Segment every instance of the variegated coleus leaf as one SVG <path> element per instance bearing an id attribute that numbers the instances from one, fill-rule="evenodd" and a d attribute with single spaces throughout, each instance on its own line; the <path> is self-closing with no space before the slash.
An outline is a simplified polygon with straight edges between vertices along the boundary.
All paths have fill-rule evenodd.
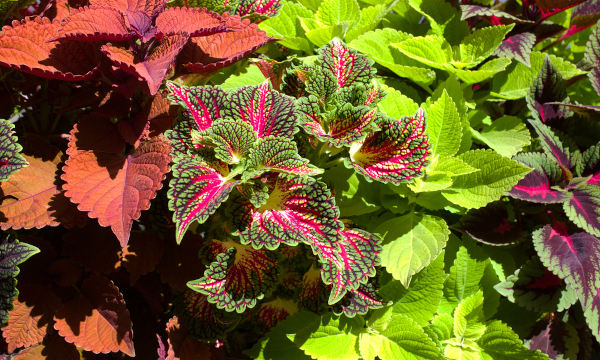
<path id="1" fill-rule="evenodd" d="M 0 181 L 6 181 L 11 174 L 28 165 L 27 161 L 25 159 L 20 153 L 22 150 L 22 146 L 17 142 L 17 138 L 14 133 L 14 125 L 6 120 L 0 120 Z"/>
<path id="2" fill-rule="evenodd" d="M 293 99 L 272 89 L 266 80 L 261 85 L 244 87 L 230 94 L 228 98 L 229 103 L 224 110 L 224 115 L 233 119 L 243 121 L 251 125 L 253 130 L 257 133 L 257 138 L 263 138 L 269 136 L 274 136 L 290 138 L 290 140 L 297 131 L 297 111 Z"/>
<path id="3" fill-rule="evenodd" d="M 597 144 L 587 149 L 582 155 L 581 167 L 580 174 L 585 177 L 590 176 L 590 177 L 587 181 L 587 183 L 600 186 L 600 143 Z"/>
<path id="4" fill-rule="evenodd" d="M 588 77 L 593 87 L 598 94 L 600 94 L 600 27 L 596 26 L 590 36 L 586 45 L 586 50 L 584 55 L 584 59 L 591 65 L 591 70 L 588 74 Z"/>
<path id="5" fill-rule="evenodd" d="M 220 242 L 215 240 L 207 244 L 207 249 L 212 253 L 218 254 L 205 271 L 202 278 L 188 282 L 190 288 L 206 295 L 209 302 L 213 303 L 220 309 L 242 313 L 245 309 L 254 307 L 261 298 L 272 288 L 276 281 L 278 273 L 276 257 L 273 253 L 264 249 L 258 250 L 251 247 L 238 244 L 232 241 Z"/>
<path id="6" fill-rule="evenodd" d="M 560 167 L 554 160 L 543 153 L 523 153 L 516 156 L 512 159 L 534 169 L 529 173 L 512 188 L 508 193 L 509 196 L 523 200 L 539 203 L 559 203 L 567 201 L 572 195 L 558 187 L 553 187 L 559 184 L 562 179 L 562 171 Z"/>
<path id="7" fill-rule="evenodd" d="M 272 17 L 276 15 L 280 9 L 281 9 L 282 5 L 280 0 L 240 0 L 235 11 L 235 13 L 241 16 L 252 15 L 252 14 L 267 17 Z"/>
<path id="8" fill-rule="evenodd" d="M 301 287 L 299 298 L 300 305 L 306 309 L 317 313 L 321 307 L 326 304 L 328 298 L 326 290 L 326 287 L 321 278 L 321 272 L 319 268 L 312 265 L 302 278 Z"/>
<path id="9" fill-rule="evenodd" d="M 335 100 L 339 103 L 349 103 L 355 106 L 362 106 L 375 107 L 379 101 L 383 99 L 386 95 L 385 91 L 377 83 L 372 83 L 367 86 L 361 84 L 357 84 L 339 89 L 335 95 Z"/>
<path id="10" fill-rule="evenodd" d="M 301 114 L 301 123 L 305 131 L 336 147 L 348 146 L 364 137 L 367 132 L 376 128 L 374 120 L 378 116 L 376 110 L 365 106 L 356 107 L 351 104 L 344 104 L 326 114 L 321 113 L 317 98 L 313 94 L 308 97 L 304 97 L 298 100 L 298 107 Z"/>
<path id="11" fill-rule="evenodd" d="M 298 306 L 294 301 L 278 297 L 270 301 L 263 303 L 257 313 L 258 322 L 267 329 L 268 329 L 276 325 L 291 314 L 298 312 Z"/>
<path id="12" fill-rule="evenodd" d="M 240 207 L 242 223 L 238 233 L 243 244 L 249 244 L 258 249 L 265 247 L 270 250 L 274 250 L 281 244 L 296 245 L 302 242 L 310 245 L 318 241 L 336 242 L 339 238 L 338 231 L 342 229 L 342 223 L 338 220 L 339 212 L 335 204 L 334 197 L 324 184 L 310 177 L 300 177 L 281 173 L 270 187 L 269 197 L 266 203 L 257 209 L 248 202 Z"/>
<path id="13" fill-rule="evenodd" d="M 508 13 L 488 7 L 484 6 L 476 5 L 460 5 L 461 13 L 461 20 L 465 20 L 477 16 L 484 17 L 488 17 L 505 18 L 505 19 L 517 22 L 522 22 L 523 20 Z"/>
<path id="14" fill-rule="evenodd" d="M 511 275 L 507 276 L 506 280 L 496 285 L 495 289 L 510 301 L 531 310 L 544 312 L 563 311 L 567 309 L 578 300 L 576 293 L 568 289 L 562 279 L 543 266 L 539 258 L 535 257 L 528 261 Z"/>
<path id="15" fill-rule="evenodd" d="M 219 119 L 212 124 L 210 128 L 206 131 L 205 136 L 216 146 L 214 150 L 216 158 L 230 164 L 237 164 L 242 159 L 246 158 L 250 150 L 256 141 L 257 137 L 250 124 L 242 121 L 237 121 L 227 118 L 225 119 Z"/>
<path id="16" fill-rule="evenodd" d="M 222 336 L 239 322 L 240 314 L 228 312 L 218 308 L 213 304 L 209 302 L 207 296 L 201 293 L 192 290 L 188 288 L 179 296 L 175 298 L 173 311 L 186 326 L 194 337 L 205 340 L 212 340 Z"/>
<path id="17" fill-rule="evenodd" d="M 584 183 L 571 190 L 572 197 L 567 201 L 563 203 L 563 207 L 570 220 L 578 226 L 594 236 L 600 236 L 600 187 L 598 186 Z"/>
<path id="18" fill-rule="evenodd" d="M 167 195 L 169 199 L 169 209 L 174 211 L 173 220 L 176 224 L 176 239 L 179 244 L 189 225 L 194 221 L 201 223 L 205 222 L 228 197 L 233 188 L 240 183 L 236 180 L 229 180 L 206 163 L 189 157 L 182 157 L 175 160 L 173 168 L 173 177 L 169 184 Z"/>
<path id="19" fill-rule="evenodd" d="M 538 75 L 531 85 L 526 98 L 528 106 L 534 118 L 539 120 L 545 123 L 549 121 L 571 117 L 574 113 L 567 107 L 547 103 L 554 102 L 560 102 L 569 103 L 570 101 L 566 89 L 566 83 L 548 56 L 546 56 L 541 69 Z"/>
<path id="20" fill-rule="evenodd" d="M 214 87 L 190 87 L 180 86 L 172 82 L 167 82 L 167 88 L 169 91 L 169 98 L 173 104 L 180 105 L 183 110 L 172 130 L 168 131 L 165 135 L 172 141 L 173 149 L 172 154 L 174 158 L 180 156 L 194 153 L 201 145 L 193 142 L 192 132 L 202 132 L 209 128 L 215 120 L 223 117 L 223 110 L 228 104 L 226 92 L 220 88 Z"/>
<path id="21" fill-rule="evenodd" d="M 250 152 L 249 158 L 246 171 L 242 176 L 242 180 L 247 180 L 258 176 L 266 172 L 278 172 L 303 176 L 308 176 L 320 174 L 323 170 L 311 165 L 309 161 L 298 154 L 298 150 L 295 142 L 287 138 L 271 136 L 268 136 L 259 140 Z"/>
<path id="22" fill-rule="evenodd" d="M 368 136 L 362 141 L 353 144 L 350 150 L 350 159 L 346 159 L 346 164 L 367 178 L 383 182 L 391 182 L 397 184 L 408 181 L 413 178 L 421 175 L 428 162 L 427 158 L 429 154 L 429 142 L 425 130 L 425 113 L 420 109 L 413 117 L 404 117 L 400 119 L 382 118 L 379 124 L 380 130 Z"/>
<path id="23" fill-rule="evenodd" d="M 372 66 L 374 61 L 359 53 L 354 50 L 349 48 L 339 39 L 336 38 L 319 50 L 319 60 L 322 71 L 328 71 L 333 74 L 336 80 L 337 89 L 350 86 L 355 83 L 361 83 L 365 85 L 369 84 L 376 71 Z"/>
<path id="24" fill-rule="evenodd" d="M 533 232 L 533 240 L 534 246 L 543 264 L 551 271 L 566 282 L 568 288 L 575 291 L 584 311 L 588 324 L 596 338 L 600 338 L 600 239 L 584 232 L 569 234 L 564 224 L 556 223 L 552 225 L 547 225 Z"/>
<path id="25" fill-rule="evenodd" d="M 500 57 L 504 57 L 517 60 L 530 68 L 530 56 L 532 49 L 535 44 L 536 38 L 535 34 L 528 32 L 520 33 L 507 37 L 495 51 L 494 54 Z"/>
<path id="26" fill-rule="evenodd" d="M 580 156 L 579 151 L 571 146 L 564 145 L 557 135 L 553 132 L 551 128 L 544 124 L 539 120 L 529 120 L 530 124 L 533 126 L 539 137 L 542 148 L 549 157 L 555 159 L 562 169 L 564 178 L 568 178 L 572 176 L 571 171 L 577 163 L 577 158 Z"/>
<path id="27" fill-rule="evenodd" d="M 342 299 L 347 293 L 358 289 L 361 285 L 366 284 L 370 277 L 375 276 L 375 266 L 379 264 L 379 254 L 381 250 L 381 241 L 378 236 L 371 234 L 359 229 L 339 230 L 339 239 L 337 242 L 327 241 L 317 241 L 310 244 L 314 252 L 319 258 L 321 265 L 321 273 L 324 283 L 332 286 L 328 302 L 330 305 L 336 303 Z"/>
<path id="28" fill-rule="evenodd" d="M 384 301 L 376 294 L 375 286 L 371 282 L 361 285 L 358 289 L 350 290 L 346 296 L 334 312 L 338 315 L 342 313 L 351 318 L 357 315 L 364 315 L 370 310 L 378 309 L 385 305 Z"/>
<path id="29" fill-rule="evenodd" d="M 507 205 L 500 202 L 494 202 L 482 208 L 476 209 L 472 209 L 464 216 L 460 219 L 460 227 L 463 231 L 474 239 L 487 245 L 500 246 L 510 245 L 523 241 L 529 234 L 515 221 L 510 219 Z"/>

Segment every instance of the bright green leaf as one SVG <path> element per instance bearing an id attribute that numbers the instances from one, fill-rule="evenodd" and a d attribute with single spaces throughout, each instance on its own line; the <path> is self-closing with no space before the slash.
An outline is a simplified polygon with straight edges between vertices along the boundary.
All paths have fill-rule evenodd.
<path id="1" fill-rule="evenodd" d="M 438 348 L 418 324 L 411 319 L 402 315 L 398 315 L 389 325 L 385 331 L 381 333 L 383 339 L 378 356 L 383 360 L 416 359 L 440 359 L 441 355 Z"/>
<path id="2" fill-rule="evenodd" d="M 316 13 L 316 19 L 322 23 L 329 26 L 345 23 L 351 25 L 358 21 L 360 17 L 360 9 L 356 0 L 323 0 Z"/>
<path id="3" fill-rule="evenodd" d="M 474 294 L 464 299 L 457 307 L 454 313 L 453 332 L 455 336 L 464 339 L 478 340 L 485 331 L 483 305 L 483 291 L 479 291 Z"/>
<path id="4" fill-rule="evenodd" d="M 399 118 L 406 116 L 413 116 L 419 108 L 418 104 L 408 97 L 404 95 L 399 91 L 393 88 L 383 84 L 379 84 L 387 94 L 385 98 L 377 104 L 378 109 L 390 117 Z"/>
<path id="5" fill-rule="evenodd" d="M 456 154 L 460 146 L 462 135 L 462 128 L 460 118 L 455 103 L 444 89 L 442 96 L 426 110 L 427 116 L 427 127 L 426 131 L 429 136 L 432 156 L 440 155 L 445 156 L 452 156 Z"/>
<path id="6" fill-rule="evenodd" d="M 493 54 L 493 53 L 503 41 L 505 36 L 511 31 L 515 24 L 508 25 L 492 26 L 476 30 L 462 41 L 459 47 L 460 55 L 460 62 L 464 65 L 460 67 L 465 67 L 469 69 L 476 66 Z"/>
<path id="7" fill-rule="evenodd" d="M 270 37 L 283 39 L 280 44 L 294 50 L 301 50 L 311 54 L 313 48 L 304 36 L 304 32 L 298 19 L 302 17 L 310 18 L 314 16 L 310 10 L 299 4 L 285 1 L 277 17 L 271 17 L 262 22 L 258 25 L 260 29 L 266 31 Z"/>
<path id="8" fill-rule="evenodd" d="M 353 360 L 358 358 L 357 347 L 358 335 L 346 329 L 340 329 L 340 319 L 332 318 L 327 320 L 324 318 L 320 326 L 315 330 L 310 332 L 307 338 L 304 334 L 288 334 L 288 338 L 296 344 L 308 355 L 315 359 L 324 360 Z"/>
<path id="9" fill-rule="evenodd" d="M 397 48 L 405 55 L 413 59 L 431 67 L 443 70 L 453 69 L 450 64 L 453 59 L 453 52 L 450 44 L 442 36 L 436 35 L 429 35 L 424 37 L 413 37 L 398 43 L 392 43 L 391 46 Z"/>
<path id="10" fill-rule="evenodd" d="M 470 129 L 474 138 L 484 143 L 503 156 L 510 158 L 518 153 L 526 146 L 530 144 L 531 138 L 530 134 L 527 128 L 519 118 L 511 116 L 504 116 L 493 121 L 491 126 L 480 132 Z"/>

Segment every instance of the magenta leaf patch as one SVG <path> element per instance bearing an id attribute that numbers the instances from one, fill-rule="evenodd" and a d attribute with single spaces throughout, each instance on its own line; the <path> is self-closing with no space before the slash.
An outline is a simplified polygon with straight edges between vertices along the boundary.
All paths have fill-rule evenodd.
<path id="1" fill-rule="evenodd" d="M 309 160 L 303 158 L 298 154 L 298 150 L 295 142 L 289 139 L 280 137 L 268 136 L 268 137 L 260 139 L 250 153 L 247 171 L 242 176 L 243 180 L 250 179 L 260 175 L 265 172 L 278 172 L 303 176 L 317 175 L 324 171 L 310 164 Z"/>
<path id="2" fill-rule="evenodd" d="M 215 150 L 215 157 L 229 164 L 236 164 L 246 157 L 256 140 L 256 134 L 248 123 L 227 119 L 219 119 L 206 131 L 206 135 L 212 142 L 216 146 Z"/>
<path id="3" fill-rule="evenodd" d="M 325 185 L 309 177 L 301 177 L 281 174 L 271 188 L 267 202 L 259 208 L 247 206 L 241 208 L 246 212 L 243 216 L 243 227 L 239 232 L 242 244 L 249 244 L 258 249 L 265 247 L 271 250 L 276 249 L 280 244 L 295 245 L 301 243 L 312 244 L 316 241 L 323 241 L 330 242 L 338 239 L 338 232 L 343 226 L 338 219 L 339 213 L 332 195 Z"/>
<path id="4" fill-rule="evenodd" d="M 569 289 L 574 290 L 585 312 L 595 308 L 596 315 L 598 308 L 598 290 L 600 286 L 600 240 L 587 233 L 580 233 L 568 234 L 564 226 L 557 225 L 547 225 L 533 232 L 533 242 L 536 250 L 543 264 L 556 275 L 565 281 Z M 596 316 L 596 324 L 592 324 L 592 329 L 598 329 L 598 320 Z"/>
<path id="5" fill-rule="evenodd" d="M 210 215 L 227 199 L 234 186 L 238 185 L 240 181 L 233 180 L 229 181 L 207 164 L 203 162 L 191 159 L 187 157 L 176 159 L 173 168 L 173 179 L 170 181 L 168 193 L 169 201 L 169 209 L 174 211 L 173 220 L 176 224 L 176 238 L 178 243 L 182 240 L 183 236 L 190 224 L 194 221 L 201 223 L 205 222 Z"/>
<path id="6" fill-rule="evenodd" d="M 546 123 L 553 120 L 569 118 L 572 114 L 569 108 L 547 103 L 554 102 L 570 102 L 566 89 L 566 83 L 548 56 L 546 56 L 539 74 L 533 82 L 526 97 L 527 104 L 534 118 Z"/>
<path id="7" fill-rule="evenodd" d="M 22 146 L 17 142 L 17 138 L 14 133 L 14 125 L 6 120 L 0 120 L 0 181 L 6 181 L 10 175 L 16 172 L 22 168 L 28 165 L 27 161 L 25 159 L 20 153 L 22 150 Z"/>
<path id="8" fill-rule="evenodd" d="M 188 287 L 207 296 L 208 301 L 216 305 L 220 309 L 242 313 L 245 309 L 254 307 L 275 282 L 278 274 L 276 260 L 274 254 L 264 250 L 258 250 L 230 242 L 224 243 L 213 241 L 208 247 L 220 250 L 214 261 L 206 269 L 202 278 L 188 282 Z M 228 249 L 224 246 L 232 245 Z"/>
<path id="9" fill-rule="evenodd" d="M 524 32 L 526 33 L 521 33 L 510 36 L 503 40 L 500 46 L 496 49 L 494 54 L 500 57 L 504 57 L 516 60 L 524 64 L 528 67 L 530 67 L 530 56 L 533 46 L 535 45 L 536 37 L 534 33 Z"/>
<path id="10" fill-rule="evenodd" d="M 586 181 L 590 184 L 600 186 L 600 143 L 592 146 L 585 151 L 582 155 L 582 168 L 581 172 L 584 177 L 590 176 L 590 178 Z"/>
<path id="11" fill-rule="evenodd" d="M 512 188 L 508 193 L 511 197 L 538 203 L 560 203 L 569 199 L 571 195 L 567 192 L 553 186 L 557 184 L 562 178 L 562 171 L 559 165 L 545 154 L 541 153 L 522 153 L 512 159 L 534 169 L 529 173 Z"/>
<path id="12" fill-rule="evenodd" d="M 429 152 L 429 142 L 425 133 L 424 112 L 420 109 L 415 116 L 398 119 L 385 118 L 379 125 L 380 130 L 366 137 L 364 141 L 353 144 L 350 153 L 350 159 L 349 164 L 357 171 L 369 179 L 385 182 L 391 182 L 397 184 L 407 181 L 421 174 L 423 168 L 427 165 Z"/>
<path id="13" fill-rule="evenodd" d="M 184 87 L 171 82 L 167 82 L 167 88 L 169 91 L 169 97 L 174 104 L 179 105 L 183 108 L 182 114 L 173 129 L 167 133 L 167 137 L 173 142 L 173 156 L 184 155 L 199 148 L 192 140 L 192 131 L 202 132 L 209 128 L 215 120 L 222 117 L 223 108 L 227 105 L 227 94 L 222 89 L 214 87 Z"/>
<path id="14" fill-rule="evenodd" d="M 595 236 L 600 236 L 600 187 L 588 184 L 582 184 L 571 190 L 572 198 L 563 204 L 565 212 L 571 221 L 584 230 Z"/>
<path id="15" fill-rule="evenodd" d="M 241 120 L 250 124 L 256 133 L 258 138 L 263 138 L 271 135 L 275 136 L 291 138 L 298 131 L 297 127 L 296 110 L 292 99 L 274 90 L 269 85 L 267 81 L 258 86 L 254 86 L 244 87 L 231 94 L 228 99 L 231 103 L 225 110 L 225 115 L 237 120 Z"/>
<path id="16" fill-rule="evenodd" d="M 376 71 L 372 68 L 373 61 L 365 56 L 359 54 L 354 50 L 350 49 L 338 39 L 335 39 L 320 50 L 319 58 L 322 69 L 328 71 L 333 74 L 336 80 L 337 89 L 350 86 L 356 82 L 365 84 L 369 83 Z"/>
<path id="17" fill-rule="evenodd" d="M 241 0 L 238 5 L 236 10 L 236 14 L 242 16 L 254 14 L 271 17 L 276 15 L 282 6 L 280 0 Z"/>
<path id="18" fill-rule="evenodd" d="M 510 220 L 508 211 L 505 204 L 499 202 L 495 202 L 479 209 L 471 209 L 466 215 L 461 218 L 460 223 L 462 230 L 474 239 L 485 244 L 499 246 L 515 244 L 525 239 L 529 235 L 518 223 Z"/>

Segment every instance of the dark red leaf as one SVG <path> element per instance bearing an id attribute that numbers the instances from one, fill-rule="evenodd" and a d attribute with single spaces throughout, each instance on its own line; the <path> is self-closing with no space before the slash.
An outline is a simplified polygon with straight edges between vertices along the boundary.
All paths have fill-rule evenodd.
<path id="1" fill-rule="evenodd" d="M 183 33 L 187 34 L 191 37 L 204 36 L 215 34 L 224 31 L 226 27 L 226 22 L 218 14 L 206 9 L 202 9 L 183 7 L 171 7 L 160 13 L 155 22 L 159 36 L 180 34 Z"/>
<path id="2" fill-rule="evenodd" d="M 52 40 L 57 40 L 61 39 L 85 41 L 119 41 L 128 40 L 134 37 L 135 33 L 129 29 L 128 22 L 123 13 L 113 8 L 90 6 L 72 10 L 69 16 L 62 21 L 57 34 Z"/>

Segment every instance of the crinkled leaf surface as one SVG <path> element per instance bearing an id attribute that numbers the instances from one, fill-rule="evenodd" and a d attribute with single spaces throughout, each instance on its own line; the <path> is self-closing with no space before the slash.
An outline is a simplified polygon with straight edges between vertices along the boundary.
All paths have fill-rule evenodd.
<path id="1" fill-rule="evenodd" d="M 480 132 L 471 128 L 471 133 L 474 138 L 484 143 L 500 154 L 509 158 L 515 155 L 531 142 L 531 137 L 525 125 L 519 118 L 511 116 L 503 116 L 491 122 L 493 124 Z"/>
<path id="2" fill-rule="evenodd" d="M 513 29 L 514 25 L 498 25 L 475 30 L 461 41 L 459 46 L 460 54 L 460 68 L 465 67 L 469 69 L 476 66 L 493 54 L 496 49 L 500 46 L 506 35 Z"/>
<path id="3" fill-rule="evenodd" d="M 359 356 L 356 350 L 356 344 L 358 340 L 358 335 L 348 329 L 344 329 L 339 318 L 327 317 L 322 318 L 318 327 L 308 333 L 308 337 L 304 338 L 302 329 L 299 333 L 288 334 L 287 337 L 295 343 L 306 354 L 312 357 L 318 357 L 319 359 L 336 360 L 346 360 L 355 359 Z"/>
<path id="4" fill-rule="evenodd" d="M 541 146 L 547 156 L 554 159 L 561 167 L 564 171 L 568 171 L 574 167 L 576 159 L 575 158 L 577 149 L 569 148 L 567 144 L 563 144 L 561 140 L 553 131 L 550 127 L 544 124 L 539 120 L 534 120 L 530 119 L 529 122 L 533 126 L 539 137 Z"/>
<path id="5" fill-rule="evenodd" d="M 215 157 L 230 164 L 238 163 L 242 159 L 246 158 L 250 150 L 253 146 L 256 140 L 256 134 L 253 130 L 250 124 L 242 121 L 237 121 L 228 118 L 224 119 L 220 119 L 211 125 L 206 134 L 207 138 L 211 140 L 215 146 Z"/>
<path id="6" fill-rule="evenodd" d="M 444 90 L 441 97 L 427 109 L 427 133 L 431 147 L 431 155 L 452 156 L 458 152 L 462 136 L 462 126 L 461 119 L 455 104 L 444 88 Z"/>
<path id="7" fill-rule="evenodd" d="M 17 142 L 17 138 L 14 134 L 14 125 L 6 120 L 0 120 L 0 181 L 6 181 L 10 175 L 28 165 L 27 161 L 25 159 L 20 153 L 22 150 L 22 146 Z"/>
<path id="8" fill-rule="evenodd" d="M 503 40 L 499 47 L 495 50 L 494 54 L 500 57 L 504 57 L 516 60 L 529 67 L 530 65 L 530 56 L 532 49 L 535 44 L 536 38 L 535 34 L 529 32 L 525 32 L 509 36 Z"/>
<path id="9" fill-rule="evenodd" d="M 539 74 L 534 80 L 526 97 L 528 106 L 534 118 L 539 120 L 545 123 L 557 119 L 564 119 L 573 115 L 569 108 L 547 103 L 552 102 L 564 102 L 569 103 L 571 99 L 567 96 L 566 83 L 548 56 L 546 56 Z"/>
<path id="10" fill-rule="evenodd" d="M 583 184 L 569 192 L 572 194 L 571 198 L 563 203 L 563 207 L 570 220 L 578 226 L 594 236 L 599 237 L 600 235 L 600 187 L 595 185 Z"/>
<path id="11" fill-rule="evenodd" d="M 546 355 L 538 351 L 533 351 L 528 349 L 516 333 L 507 325 L 497 319 L 486 325 L 485 333 L 477 340 L 477 343 L 487 357 L 483 357 L 487 359 L 512 360 L 524 359 L 539 360 L 549 359 Z"/>
<path id="12" fill-rule="evenodd" d="M 448 239 L 449 233 L 448 226 L 443 219 L 431 215 L 409 214 L 385 222 L 378 226 L 377 233 L 385 234 L 381 257 L 381 264 L 398 280 L 408 289 L 412 276 L 430 264 L 440 254 Z"/>
<path id="13" fill-rule="evenodd" d="M 551 203 L 564 202 L 572 195 L 567 192 L 552 188 L 552 186 L 562 179 L 562 170 L 556 162 L 543 153 L 525 153 L 515 156 L 513 160 L 518 162 L 533 169 L 509 191 L 508 195 L 512 197 L 528 201 L 540 203 Z"/>
<path id="14" fill-rule="evenodd" d="M 597 65 L 600 65 L 600 28 L 596 26 L 589 39 L 586 45 L 585 60 L 591 64 L 592 64 L 592 70 L 588 73 L 588 77 L 593 87 L 599 95 L 600 93 L 600 67 Z"/>
<path id="15" fill-rule="evenodd" d="M 83 282 L 80 294 L 72 300 L 63 304 L 56 312 L 54 318 L 54 327 L 67 342 L 72 343 L 86 350 L 98 353 L 104 353 L 120 351 L 134 358 L 135 353 L 132 339 L 133 335 L 131 319 L 122 295 L 113 282 L 106 278 L 98 275 L 92 275 Z"/>
<path id="16" fill-rule="evenodd" d="M 372 66 L 373 61 L 352 49 L 350 49 L 338 39 L 335 39 L 320 50 L 319 58 L 320 64 L 323 70 L 327 70 L 335 76 L 336 82 L 338 88 L 348 87 L 355 83 L 359 83 L 368 84 L 375 73 L 375 69 Z"/>
<path id="17" fill-rule="evenodd" d="M 398 120 L 387 118 L 379 124 L 380 130 L 366 137 L 364 141 L 355 143 L 350 150 L 350 161 L 346 160 L 356 171 L 368 178 L 383 182 L 391 182 L 397 184 L 407 181 L 414 177 L 420 176 L 428 161 L 429 149 L 428 138 L 425 134 L 425 117 L 423 111 L 419 110 L 414 116 L 402 118 Z"/>
<path id="18" fill-rule="evenodd" d="M 157 34 L 159 37 L 186 33 L 191 37 L 202 36 L 206 36 L 221 32 L 225 30 L 225 21 L 219 15 L 204 8 L 202 9 L 190 7 L 172 7 L 166 9 L 159 14 L 155 21 Z"/>
<path id="19" fill-rule="evenodd" d="M 236 13 L 241 16 L 252 14 L 273 17 L 277 14 L 281 7 L 281 0 L 241 0 L 237 6 Z"/>
<path id="20" fill-rule="evenodd" d="M 52 40 L 61 40 L 65 39 L 70 40 L 95 41 L 125 41 L 135 37 L 135 32 L 129 30 L 129 22 L 124 13 L 115 8 L 99 6 L 85 6 L 71 11 L 69 16 L 63 19 L 57 32 Z"/>

